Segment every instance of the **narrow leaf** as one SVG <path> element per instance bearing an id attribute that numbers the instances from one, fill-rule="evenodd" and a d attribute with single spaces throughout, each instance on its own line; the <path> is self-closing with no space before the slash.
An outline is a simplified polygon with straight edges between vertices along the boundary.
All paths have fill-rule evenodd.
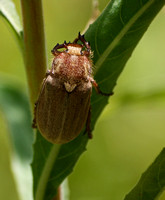
<path id="1" fill-rule="evenodd" d="M 0 16 L 2 16 L 9 25 L 16 38 L 18 42 L 20 47 L 22 48 L 22 35 L 23 31 L 22 26 L 20 22 L 19 16 L 16 10 L 14 3 L 13 4 L 12 0 L 0 0 Z"/>
<path id="2" fill-rule="evenodd" d="M 164 148 L 152 164 L 142 175 L 138 183 L 129 194 L 126 195 L 125 200 L 147 200 L 153 200 L 164 190 L 165 184 L 165 148 Z"/>
<path id="3" fill-rule="evenodd" d="M 144 1 L 136 0 L 112 0 L 110 3 L 94 24 L 90 26 L 86 34 L 86 38 L 91 42 L 92 49 L 94 50 L 95 78 L 99 85 L 102 90 L 103 87 L 105 92 L 109 92 L 113 89 L 116 84 L 117 80 L 125 65 L 139 41 L 145 32 L 156 15 L 163 6 L 165 2 L 165 0 L 142 0 Z M 100 97 L 96 98 L 93 94 L 92 98 L 93 110 L 97 110 L 96 115 L 93 111 L 93 120 L 96 120 L 100 114 L 103 108 L 107 103 L 107 99 L 104 97 Z"/>
<path id="4" fill-rule="evenodd" d="M 13 147 L 17 155 L 21 160 L 25 160 L 29 162 L 29 164 L 32 159 L 32 148 L 33 134 L 31 126 L 31 118 L 28 101 L 26 96 L 18 90 L 8 85 L 1 83 L 0 86 L 0 105 L 3 112 L 6 118 L 7 119 L 12 141 Z"/>
<path id="5" fill-rule="evenodd" d="M 61 146 L 57 145 L 53 145 L 48 142 L 41 136 L 39 132 L 37 132 L 37 139 L 34 148 L 34 160 L 32 165 L 33 169 L 34 188 L 34 192 L 35 200 L 39 200 L 44 199 L 44 195 L 46 200 L 47 199 L 51 199 L 55 196 L 56 192 L 57 189 L 59 185 L 65 178 L 68 174 L 72 172 L 74 165 L 77 161 L 80 155 L 81 154 L 85 151 L 85 147 L 87 142 L 87 136 L 82 134 L 73 141 L 70 142 Z M 47 176 L 47 180 L 45 179 L 46 183 L 42 183 L 43 179 L 42 177 L 44 177 Z M 56 154 L 57 151 L 59 151 L 58 156 Z M 47 165 L 47 162 L 51 163 L 49 164 L 51 165 Z M 49 175 L 48 176 L 43 174 L 45 173 Z M 44 189 L 43 184 L 46 184 Z M 43 192 L 43 189 L 46 194 L 46 196 Z"/>
<path id="6" fill-rule="evenodd" d="M 104 92 L 108 92 L 112 91 L 118 78 L 131 54 L 141 38 L 156 15 L 165 3 L 165 0 L 115 0 L 111 0 L 109 4 L 97 20 L 90 26 L 85 35 L 85 37 L 90 43 L 94 52 L 95 78 Z M 83 132 L 73 141 L 60 147 L 58 156 L 53 159 L 51 167 L 47 170 L 48 178 L 47 184 L 45 184 L 44 192 L 40 198 L 36 198 L 36 200 L 46 199 L 47 200 L 52 200 L 56 193 L 58 187 L 65 177 L 72 172 L 73 168 L 79 157 L 85 150 L 88 139 L 87 140 L 87 135 L 83 135 Z M 35 152 L 33 164 L 34 182 L 34 197 L 41 190 L 40 183 L 43 172 L 46 172 L 45 168 L 47 160 L 49 160 L 49 156 L 53 154 L 51 152 L 56 147 L 46 141 L 38 133 L 36 143 L 34 148 Z M 92 107 L 92 121 L 91 125 L 93 129 L 96 121 L 104 107 L 108 102 L 108 98 L 98 95 L 94 90 L 93 92 L 91 101 Z"/>
<path id="7" fill-rule="evenodd" d="M 32 189 L 31 180 L 31 173 L 30 164 L 32 161 L 33 151 L 32 153 L 33 133 L 31 126 L 31 118 L 28 101 L 27 97 L 20 91 L 15 88 L 11 87 L 11 85 L 6 85 L 1 82 L 0 85 L 0 107 L 5 117 L 7 123 L 10 136 L 11 145 L 12 153 L 11 158 L 12 156 L 11 164 L 12 162 L 12 168 L 16 183 L 17 183 L 17 188 L 19 193 L 23 200 L 31 200 L 32 198 L 31 187 Z"/>

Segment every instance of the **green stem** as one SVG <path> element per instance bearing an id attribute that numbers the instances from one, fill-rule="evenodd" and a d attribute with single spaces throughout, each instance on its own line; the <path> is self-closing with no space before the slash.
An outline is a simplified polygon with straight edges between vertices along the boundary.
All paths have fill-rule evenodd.
<path id="1" fill-rule="evenodd" d="M 54 162 L 56 159 L 58 155 L 61 145 L 59 145 L 55 144 L 52 148 L 49 154 L 47 161 L 45 163 L 44 170 L 43 168 L 42 174 L 39 181 L 37 188 L 35 199 L 36 200 L 43 200 L 44 198 L 46 188 L 49 177 L 54 164 Z"/>
<path id="2" fill-rule="evenodd" d="M 47 61 L 46 54 L 45 41 L 44 26 L 43 22 L 42 1 L 40 0 L 21 0 L 22 14 L 23 18 L 24 40 L 24 59 L 28 82 L 30 97 L 32 107 L 37 99 L 40 87 L 40 85 L 44 77 L 46 71 Z"/>

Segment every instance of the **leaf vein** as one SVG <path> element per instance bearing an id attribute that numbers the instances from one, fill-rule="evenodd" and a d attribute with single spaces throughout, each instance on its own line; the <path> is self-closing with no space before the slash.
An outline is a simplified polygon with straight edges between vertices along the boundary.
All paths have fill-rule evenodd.
<path id="1" fill-rule="evenodd" d="M 149 1 L 140 9 L 139 10 L 128 22 L 125 26 L 114 39 L 111 43 L 99 58 L 97 62 L 96 63 L 97 68 L 96 69 L 96 74 L 97 72 L 100 68 L 104 62 L 107 58 L 108 56 L 114 49 L 118 44 L 119 42 L 124 36 L 128 31 L 130 28 L 141 15 L 153 4 L 155 0 L 151 0 Z"/>

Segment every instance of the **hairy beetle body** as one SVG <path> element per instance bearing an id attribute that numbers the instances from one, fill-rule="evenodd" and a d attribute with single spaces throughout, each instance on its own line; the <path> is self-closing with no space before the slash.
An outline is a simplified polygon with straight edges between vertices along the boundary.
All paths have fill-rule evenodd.
<path id="1" fill-rule="evenodd" d="M 73 43 L 67 43 L 65 41 L 62 45 L 57 44 L 52 51 L 54 57 L 51 70 L 48 71 L 44 80 L 43 81 L 42 86 L 38 100 L 36 103 L 35 112 L 35 116 L 33 122 L 33 127 L 37 127 L 43 136 L 49 141 L 53 143 L 63 144 L 68 142 L 72 140 L 77 137 L 82 129 L 86 122 L 86 128 L 89 137 L 91 137 L 90 124 L 90 101 L 92 90 L 92 83 L 95 88 L 97 92 L 108 96 L 113 93 L 105 94 L 100 91 L 98 86 L 92 76 L 92 67 L 91 52 L 89 44 L 85 41 L 84 36 L 80 35 L 75 39 Z M 57 50 L 65 47 L 66 50 L 62 51 Z M 79 40 L 84 44 L 76 44 Z"/>
<path id="2" fill-rule="evenodd" d="M 36 119 L 37 125 L 41 133 L 45 138 L 51 142 L 56 143 L 65 143 L 70 141 L 74 139 L 79 134 L 83 127 L 87 119 L 90 103 L 91 90 L 92 88 L 91 84 L 89 81 L 76 87 L 71 93 L 67 92 L 66 88 L 62 80 L 58 77 L 53 77 L 49 75 L 44 81 L 44 87 L 41 95 L 39 99 L 36 111 Z"/>

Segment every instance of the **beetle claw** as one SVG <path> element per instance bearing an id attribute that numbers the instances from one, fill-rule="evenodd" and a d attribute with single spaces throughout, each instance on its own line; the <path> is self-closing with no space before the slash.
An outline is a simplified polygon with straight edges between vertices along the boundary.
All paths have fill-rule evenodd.
<path id="1" fill-rule="evenodd" d="M 36 121 L 37 120 L 33 119 L 32 128 L 37 128 Z"/>

